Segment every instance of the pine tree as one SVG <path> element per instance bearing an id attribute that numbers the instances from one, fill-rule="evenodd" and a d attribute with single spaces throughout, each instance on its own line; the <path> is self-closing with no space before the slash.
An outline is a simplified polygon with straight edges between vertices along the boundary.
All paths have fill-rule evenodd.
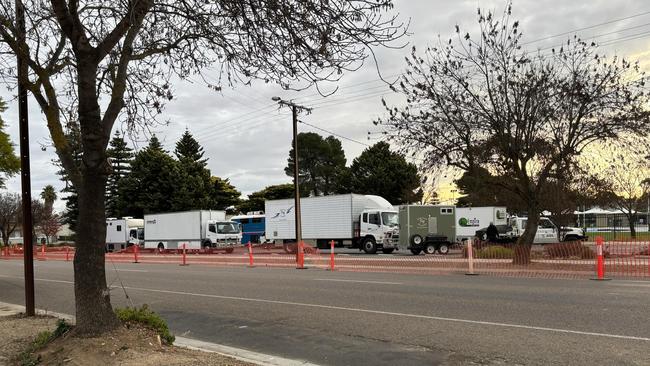
<path id="1" fill-rule="evenodd" d="M 212 206 L 214 200 L 212 199 L 213 187 L 210 170 L 207 167 L 207 158 L 203 158 L 204 154 L 204 150 L 187 129 L 177 143 L 174 153 L 178 160 L 180 177 L 180 184 L 175 192 L 174 201 L 174 207 L 179 210 L 205 209 Z"/>
<path id="2" fill-rule="evenodd" d="M 153 135 L 148 146 L 136 154 L 131 164 L 131 172 L 120 180 L 118 186 L 117 205 L 121 208 L 123 215 L 141 217 L 145 214 L 176 211 L 175 201 L 179 191 L 183 190 L 179 165 L 167 152 L 163 150 L 159 140 Z"/>
<path id="3" fill-rule="evenodd" d="M 120 180 L 129 174 L 131 170 L 131 164 L 133 160 L 133 150 L 127 144 L 123 136 L 117 130 L 114 136 L 110 143 L 107 153 L 111 163 L 112 171 L 107 180 L 106 193 L 106 209 L 108 217 L 119 217 L 124 216 L 121 208 L 119 204 L 118 189 Z"/>
<path id="4" fill-rule="evenodd" d="M 70 230 L 74 231 L 76 230 L 79 213 L 78 202 L 78 196 L 77 191 L 70 181 L 65 170 L 57 158 L 52 162 L 59 167 L 57 174 L 64 183 L 65 181 L 65 187 L 60 191 L 63 195 L 62 199 L 65 203 L 66 208 L 62 215 L 63 219 L 63 223 L 69 225 Z M 80 166 L 82 157 L 81 134 L 78 122 L 72 118 L 70 122 L 66 124 L 66 139 L 71 149 L 73 158 L 79 167 Z"/>
<path id="5" fill-rule="evenodd" d="M 177 158 L 181 162 L 190 162 L 195 164 L 203 168 L 207 167 L 207 158 L 203 159 L 204 153 L 203 149 L 200 145 L 196 139 L 192 136 L 190 132 L 186 129 L 180 140 L 176 144 L 176 148 L 174 152 Z"/>

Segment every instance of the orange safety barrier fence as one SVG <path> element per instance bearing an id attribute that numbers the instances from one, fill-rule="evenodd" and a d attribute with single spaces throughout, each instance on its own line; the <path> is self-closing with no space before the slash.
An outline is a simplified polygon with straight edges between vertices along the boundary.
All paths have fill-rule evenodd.
<path id="1" fill-rule="evenodd" d="M 447 254 L 424 254 L 414 255 L 403 250 L 390 254 L 367 255 L 362 252 L 342 251 L 338 248 L 321 250 L 307 244 L 302 245 L 304 255 L 302 267 L 354 272 L 384 272 L 426 274 L 461 274 L 471 272 L 482 275 L 557 278 L 593 278 L 597 276 L 597 244 L 577 241 L 553 244 L 527 246 L 517 246 L 513 244 L 497 244 L 475 241 L 472 246 L 471 263 L 467 245 L 456 245 L 451 247 Z M 296 248 L 301 247 L 291 243 L 282 245 L 266 244 L 256 244 L 237 246 L 230 252 L 220 249 L 174 249 L 161 251 L 134 247 L 115 253 L 106 253 L 106 260 L 117 263 L 185 264 L 235 266 L 300 268 L 301 264 L 296 262 Z M 610 278 L 650 279 L 650 241 L 610 241 L 603 244 L 603 276 Z M 42 256 L 48 260 L 70 261 L 74 256 L 74 246 L 47 247 L 46 252 L 38 245 L 35 249 L 35 257 Z M 0 249 L 0 259 L 22 259 L 22 245 Z"/>

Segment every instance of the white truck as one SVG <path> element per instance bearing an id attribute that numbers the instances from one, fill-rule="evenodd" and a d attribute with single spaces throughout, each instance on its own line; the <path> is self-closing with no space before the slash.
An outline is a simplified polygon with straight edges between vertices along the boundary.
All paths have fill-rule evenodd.
<path id="1" fill-rule="evenodd" d="M 106 223 L 106 251 L 111 252 L 124 249 L 133 245 L 140 245 L 144 240 L 144 219 L 135 219 L 131 217 L 124 217 L 120 219 L 114 218 L 107 218 Z"/>
<path id="2" fill-rule="evenodd" d="M 145 235 L 144 247 L 162 250 L 167 249 L 181 249 L 185 243 L 187 249 L 209 249 L 214 248 L 231 252 L 241 243 L 241 228 L 238 223 L 226 220 L 226 215 L 225 211 L 197 210 L 189 211 L 144 215 Z"/>
<path id="3" fill-rule="evenodd" d="M 316 197 L 302 198 L 301 203 L 302 237 L 304 241 L 313 244 L 320 248 L 329 248 L 332 239 L 337 247 L 357 248 L 373 255 L 379 250 L 387 254 L 391 253 L 399 247 L 392 239 L 393 235 L 397 235 L 399 231 L 398 213 L 390 203 L 382 197 L 369 195 L 345 194 Z M 296 241 L 294 202 L 292 198 L 282 200 L 270 200 L 265 202 L 265 214 L 266 236 L 268 240 L 285 245 L 285 250 L 289 251 L 289 244 Z"/>
<path id="4" fill-rule="evenodd" d="M 556 243 L 559 241 L 573 241 L 584 240 L 587 238 L 581 228 L 569 227 L 564 227 L 558 228 L 548 217 L 540 217 L 534 241 L 534 244 L 539 244 Z M 508 220 L 508 224 L 511 229 L 506 235 L 516 239 L 523 234 L 527 223 L 527 217 L 523 217 L 511 216 Z"/>
<path id="5" fill-rule="evenodd" d="M 460 207 L 456 208 L 456 240 L 461 241 L 475 237 L 477 230 L 488 227 L 491 222 L 496 226 L 508 224 L 508 217 L 506 207 L 492 207 Z"/>

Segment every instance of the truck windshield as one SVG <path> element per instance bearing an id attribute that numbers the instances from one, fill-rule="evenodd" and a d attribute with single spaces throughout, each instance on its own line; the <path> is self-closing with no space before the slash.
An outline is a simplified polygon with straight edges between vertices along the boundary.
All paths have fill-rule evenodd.
<path id="1" fill-rule="evenodd" d="M 382 219 L 383 225 L 392 227 L 397 226 L 399 225 L 398 216 L 398 214 L 394 212 L 382 212 L 381 217 L 382 215 Z"/>
<path id="2" fill-rule="evenodd" d="M 144 240 L 144 228 L 138 228 L 137 231 L 137 238 L 140 240 Z"/>
<path id="3" fill-rule="evenodd" d="M 222 234 L 236 234 L 240 232 L 238 223 L 217 223 L 217 233 Z"/>

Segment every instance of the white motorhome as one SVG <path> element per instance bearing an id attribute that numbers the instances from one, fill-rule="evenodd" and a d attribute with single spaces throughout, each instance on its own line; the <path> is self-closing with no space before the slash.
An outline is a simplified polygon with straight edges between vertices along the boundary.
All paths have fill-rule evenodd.
<path id="1" fill-rule="evenodd" d="M 302 198 L 300 202 L 301 207 L 302 237 L 305 241 L 316 245 L 320 248 L 329 248 L 332 240 L 340 247 L 358 248 L 368 253 L 374 254 L 379 250 L 385 253 L 391 253 L 398 247 L 391 237 L 398 234 L 398 213 L 390 203 L 382 197 L 369 195 L 345 194 L 316 197 Z M 266 236 L 268 240 L 285 244 L 285 250 L 289 251 L 287 243 L 292 243 L 296 241 L 295 224 L 294 199 L 289 199 L 265 201 L 265 214 Z"/>
<path id="2" fill-rule="evenodd" d="M 124 217 L 120 219 L 114 218 L 108 218 L 106 221 L 106 251 L 111 252 L 121 250 L 133 245 L 141 245 L 144 240 L 144 219 L 135 219 L 131 217 Z"/>
<path id="3" fill-rule="evenodd" d="M 226 220 L 226 211 L 197 210 L 190 211 L 144 215 L 145 235 L 144 248 L 165 249 L 181 249 L 185 243 L 187 249 L 195 249 L 210 248 L 223 249 L 227 252 L 232 252 L 235 246 L 240 245 L 242 236 L 240 224 Z"/>

